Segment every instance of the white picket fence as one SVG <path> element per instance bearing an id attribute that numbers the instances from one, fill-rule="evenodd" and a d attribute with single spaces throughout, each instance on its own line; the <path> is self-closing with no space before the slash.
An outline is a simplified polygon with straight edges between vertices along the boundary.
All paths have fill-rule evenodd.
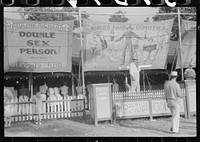
<path id="1" fill-rule="evenodd" d="M 79 117 L 84 115 L 85 113 L 84 102 L 85 104 L 85 100 L 82 95 L 77 97 L 75 96 L 67 96 L 69 97 L 51 99 L 47 98 L 47 100 L 44 100 L 43 103 L 43 112 L 42 119 L 55 119 L 71 117 Z M 35 105 L 33 102 L 29 101 L 23 101 L 23 98 L 21 101 L 16 98 L 15 97 L 13 104 L 13 110 L 12 121 L 16 122 L 27 121 L 36 120 L 38 116 L 36 115 L 35 114 Z"/>
<path id="2" fill-rule="evenodd" d="M 112 94 L 113 100 L 129 99 L 135 99 L 150 98 L 155 98 L 164 97 L 165 93 L 164 95 L 164 90 L 146 90 L 148 91 L 143 92 L 145 91 L 135 92 L 113 92 Z M 182 95 L 185 96 L 186 94 L 185 88 L 181 88 L 182 92 Z"/>

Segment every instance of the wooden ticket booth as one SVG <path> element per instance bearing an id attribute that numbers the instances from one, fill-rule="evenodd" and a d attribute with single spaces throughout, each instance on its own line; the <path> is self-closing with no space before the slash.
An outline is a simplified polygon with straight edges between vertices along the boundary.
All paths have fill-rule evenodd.
<path id="1" fill-rule="evenodd" d="M 185 80 L 185 85 L 187 97 L 187 104 L 188 116 L 189 118 L 191 114 L 192 115 L 196 114 L 196 80 Z"/>
<path id="2" fill-rule="evenodd" d="M 104 83 L 100 84 L 91 84 L 90 87 L 90 93 L 89 91 L 90 97 L 90 111 L 91 117 L 94 121 L 95 126 L 99 125 L 98 124 L 98 121 L 109 120 L 110 120 L 112 124 L 112 106 L 111 89 L 111 83 Z"/>

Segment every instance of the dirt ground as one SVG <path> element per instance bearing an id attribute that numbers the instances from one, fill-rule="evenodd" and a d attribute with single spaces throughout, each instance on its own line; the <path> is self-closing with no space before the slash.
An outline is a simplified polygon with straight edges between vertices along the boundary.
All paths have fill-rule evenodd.
<path id="1" fill-rule="evenodd" d="M 98 126 L 95 127 L 92 120 L 87 115 L 85 119 L 83 117 L 66 119 L 52 120 L 43 120 L 41 125 L 37 125 L 33 122 L 29 122 L 13 123 L 11 128 L 4 128 L 4 136 L 7 137 L 71 137 L 75 137 L 79 136 L 84 137 L 99 137 L 103 136 L 114 137 L 167 137 L 195 137 L 197 134 L 196 116 L 192 116 L 188 119 L 181 117 L 180 124 L 180 132 L 177 134 L 171 134 L 169 131 L 170 127 L 170 123 L 171 117 L 162 117 L 156 118 L 152 121 L 148 118 L 139 119 L 135 119 L 117 120 L 116 125 L 111 125 L 109 121 L 99 122 Z"/>

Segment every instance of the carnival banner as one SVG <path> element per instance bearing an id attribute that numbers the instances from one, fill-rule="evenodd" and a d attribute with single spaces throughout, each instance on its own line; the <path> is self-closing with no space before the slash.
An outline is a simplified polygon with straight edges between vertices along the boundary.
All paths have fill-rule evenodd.
<path id="1" fill-rule="evenodd" d="M 183 68 L 187 68 L 191 62 L 195 68 L 196 66 L 196 21 L 194 21 L 182 20 L 182 32 L 181 30 L 182 36 L 182 45 L 181 49 L 182 55 L 181 53 L 181 58 L 180 57 L 180 53 L 178 54 L 178 58 L 176 66 L 176 68 L 181 68 L 181 64 L 180 59 L 182 58 L 182 60 Z"/>
<path id="2" fill-rule="evenodd" d="M 158 22 L 136 23 L 119 23 L 109 22 L 107 23 L 88 20 L 84 21 L 85 48 L 84 61 L 84 71 L 111 70 L 128 70 L 129 64 L 131 58 L 137 58 L 139 65 L 151 65 L 150 69 L 164 69 L 166 61 L 169 47 L 169 43 L 170 37 L 173 21 L 173 19 Z"/>
<path id="3" fill-rule="evenodd" d="M 18 20 L 4 19 L 4 24 L 6 35 L 4 47 L 7 48 L 7 57 L 8 67 L 8 71 L 31 72 L 71 72 L 72 44 L 72 39 L 73 21 L 64 21 L 60 22 L 50 21 L 34 21 Z"/>

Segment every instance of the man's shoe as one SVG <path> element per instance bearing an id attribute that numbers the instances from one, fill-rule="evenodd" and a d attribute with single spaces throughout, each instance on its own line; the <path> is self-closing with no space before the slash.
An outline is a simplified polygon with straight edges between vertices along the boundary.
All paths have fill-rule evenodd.
<path id="1" fill-rule="evenodd" d="M 174 134 L 178 134 L 180 132 L 173 132 L 173 131 L 170 133 Z"/>
<path id="2" fill-rule="evenodd" d="M 171 129 L 170 127 L 170 132 L 173 134 L 177 134 L 179 132 L 174 132 L 172 127 Z"/>

